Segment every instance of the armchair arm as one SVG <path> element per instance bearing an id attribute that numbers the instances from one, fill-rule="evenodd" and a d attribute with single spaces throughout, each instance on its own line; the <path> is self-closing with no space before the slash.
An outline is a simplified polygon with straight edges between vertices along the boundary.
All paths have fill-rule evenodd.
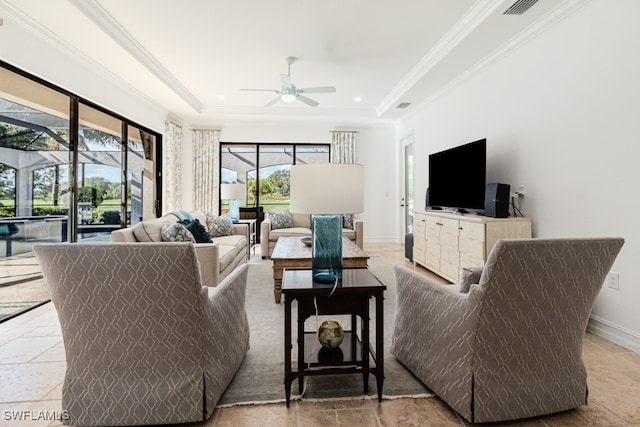
<path id="1" fill-rule="evenodd" d="M 203 288 L 201 295 L 204 301 L 203 330 L 205 337 L 205 392 L 207 417 L 211 415 L 218 401 L 238 370 L 250 346 L 250 334 L 248 320 L 245 306 L 248 264 L 244 264 L 238 267 L 215 288 Z"/>
<path id="2" fill-rule="evenodd" d="M 263 258 L 269 256 L 269 236 L 271 229 L 271 221 L 267 218 L 261 223 L 260 230 L 260 238 L 261 254 Z"/>
<path id="3" fill-rule="evenodd" d="M 481 302 L 484 296 L 484 289 L 474 285 L 468 294 L 459 293 L 457 287 L 438 284 L 414 271 L 396 264 L 395 269 L 397 288 L 396 315 L 391 347 L 391 353 L 434 391 L 444 393 L 452 387 L 461 387 L 460 381 L 471 384 L 471 363 L 467 363 L 473 355 L 473 336 L 478 320 Z"/>
<path id="4" fill-rule="evenodd" d="M 196 243 L 194 245 L 200 270 L 202 285 L 207 286 L 214 287 L 218 285 L 220 269 L 219 258 L 219 248 L 217 243 Z"/>

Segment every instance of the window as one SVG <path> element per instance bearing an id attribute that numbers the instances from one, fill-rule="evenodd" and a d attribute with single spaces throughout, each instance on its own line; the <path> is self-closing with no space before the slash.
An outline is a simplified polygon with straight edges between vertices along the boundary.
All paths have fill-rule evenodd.
<path id="1" fill-rule="evenodd" d="M 158 172 L 161 168 L 161 135 L 75 95 L 0 61 L 0 272 L 0 282 L 5 293 L 0 292 L 0 300 L 16 302 L 9 285 L 23 282 L 30 277 L 38 278 L 37 263 L 32 260 L 21 262 L 32 255 L 32 245 L 39 242 L 68 242 L 110 241 L 110 231 L 156 216 L 156 207 L 161 206 L 161 182 Z"/>
<path id="2" fill-rule="evenodd" d="M 330 144 L 313 145 L 309 144 L 257 144 L 221 143 L 220 178 L 221 187 L 225 184 L 244 184 L 246 193 L 244 199 L 240 201 L 240 219 L 247 218 L 257 219 L 256 229 L 259 230 L 266 211 L 276 208 L 284 209 L 290 207 L 290 167 L 295 164 L 318 163 L 328 163 L 330 158 Z M 228 211 L 228 201 L 221 198 L 219 206 L 222 214 Z"/>

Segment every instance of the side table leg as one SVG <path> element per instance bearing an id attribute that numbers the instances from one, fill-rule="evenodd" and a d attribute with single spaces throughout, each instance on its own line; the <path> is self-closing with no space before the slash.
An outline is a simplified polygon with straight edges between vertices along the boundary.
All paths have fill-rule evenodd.
<path id="1" fill-rule="evenodd" d="M 380 294 L 375 296 L 376 304 L 376 381 L 377 385 L 378 401 L 382 402 L 382 394 L 384 378 L 384 348 L 383 344 L 384 318 L 383 305 L 384 297 L 381 291 Z"/>
<path id="2" fill-rule="evenodd" d="M 286 402 L 286 406 L 289 407 L 290 403 L 291 387 L 293 376 L 291 370 L 291 352 L 292 348 L 291 337 L 291 301 L 285 297 L 285 311 L 284 334 L 285 341 L 284 344 L 284 370 L 285 372 L 284 379 Z"/>
<path id="3" fill-rule="evenodd" d="M 364 316 L 362 316 L 361 321 L 362 330 L 361 331 L 362 352 L 363 364 L 363 372 L 364 394 L 367 394 L 369 389 L 369 371 L 370 365 L 369 361 L 370 357 L 369 326 L 369 322 L 368 297 L 365 302 L 367 307 L 364 312 Z"/>
<path id="4" fill-rule="evenodd" d="M 274 294 L 275 302 L 279 304 L 281 301 L 281 290 L 283 274 L 283 268 L 278 266 L 274 265 L 273 269 L 274 289 Z"/>

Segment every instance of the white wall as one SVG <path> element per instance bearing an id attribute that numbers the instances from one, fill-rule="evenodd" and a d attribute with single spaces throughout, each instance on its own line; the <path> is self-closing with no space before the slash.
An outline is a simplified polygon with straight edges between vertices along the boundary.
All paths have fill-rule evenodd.
<path id="1" fill-rule="evenodd" d="M 415 131 L 416 195 L 424 194 L 427 186 L 427 162 L 429 153 L 487 137 L 488 182 L 503 182 L 527 187 L 523 206 L 525 215 L 532 217 L 535 237 L 579 236 L 623 236 L 627 241 L 612 270 L 620 273 L 620 290 L 603 288 L 594 308 L 590 328 L 640 353 L 640 271 L 634 265 L 640 254 L 640 228 L 634 223 L 639 209 L 640 157 L 640 27 L 636 23 L 640 12 L 640 2 L 633 0 L 617 0 L 614 5 L 607 0 L 593 0 L 564 20 L 501 59 L 489 65 L 426 107 L 418 114 L 400 123 L 398 135 Z"/>
<path id="2" fill-rule="evenodd" d="M 331 143 L 331 130 L 358 130 L 357 162 L 365 165 L 365 211 L 356 216 L 364 221 L 364 239 L 371 241 L 394 241 L 396 237 L 395 198 L 395 163 L 391 159 L 395 159 L 395 133 L 394 126 L 390 124 L 382 124 L 374 126 L 350 126 L 342 124 L 338 126 L 329 123 L 273 122 L 268 123 L 256 122 L 236 122 L 201 124 L 185 127 L 185 130 L 190 128 L 205 129 L 221 129 L 220 142 L 281 143 Z M 192 161 L 192 153 L 190 145 L 190 131 L 185 131 L 184 163 L 183 190 L 183 200 L 190 200 L 191 184 L 190 168 L 188 166 Z"/>
<path id="3" fill-rule="evenodd" d="M 164 129 L 164 121 L 167 115 L 167 110 L 143 96 L 136 95 L 132 87 L 122 83 L 119 79 L 98 66 L 83 61 L 81 57 L 59 50 L 57 45 L 43 35 L 28 31 L 11 19 L 7 19 L 1 28 L 2 46 L 0 50 L 0 59 L 24 71 L 39 77 L 72 93 L 106 108 L 155 131 L 163 133 Z"/>

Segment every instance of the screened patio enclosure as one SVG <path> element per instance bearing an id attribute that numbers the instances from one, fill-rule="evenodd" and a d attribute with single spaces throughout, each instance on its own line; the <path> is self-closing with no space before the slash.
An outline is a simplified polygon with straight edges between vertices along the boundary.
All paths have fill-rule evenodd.
<path id="1" fill-rule="evenodd" d="M 110 231 L 132 225 L 146 218 L 155 217 L 160 201 L 161 136 L 101 107 L 4 63 L 0 62 L 0 259 L 30 251 L 34 242 L 110 240 Z"/>
<path id="2" fill-rule="evenodd" d="M 33 243 L 39 241 L 67 241 L 71 188 L 70 166 L 73 161 L 68 135 L 69 126 L 68 121 L 6 100 L 0 100 L 0 207 L 2 214 L 0 221 L 0 238 L 6 240 L 0 251 L 0 256 L 8 256 L 30 251 Z M 145 163 L 143 138 L 145 134 L 134 128 L 129 131 L 127 149 L 124 153 L 120 138 L 91 126 L 81 125 L 79 129 L 79 148 L 77 155 L 78 202 L 77 207 L 78 240 L 101 238 L 106 241 L 111 230 L 137 223 L 144 215 L 143 194 Z M 123 154 L 127 156 L 127 196 L 124 222 L 121 214 L 123 201 L 121 171 L 123 163 Z M 153 203 L 147 205 L 148 216 L 153 214 Z M 90 112 L 89 107 L 83 106 L 80 113 Z"/>
<path id="3" fill-rule="evenodd" d="M 266 211 L 273 208 L 288 208 L 290 199 L 290 167 L 295 164 L 329 163 L 329 144 L 249 144 L 221 143 L 221 161 L 220 180 L 221 184 L 230 183 L 236 183 L 245 185 L 245 198 L 239 202 L 241 207 L 254 208 L 262 208 Z M 227 205 L 227 200 L 221 200 L 221 211 L 225 212 Z"/>

